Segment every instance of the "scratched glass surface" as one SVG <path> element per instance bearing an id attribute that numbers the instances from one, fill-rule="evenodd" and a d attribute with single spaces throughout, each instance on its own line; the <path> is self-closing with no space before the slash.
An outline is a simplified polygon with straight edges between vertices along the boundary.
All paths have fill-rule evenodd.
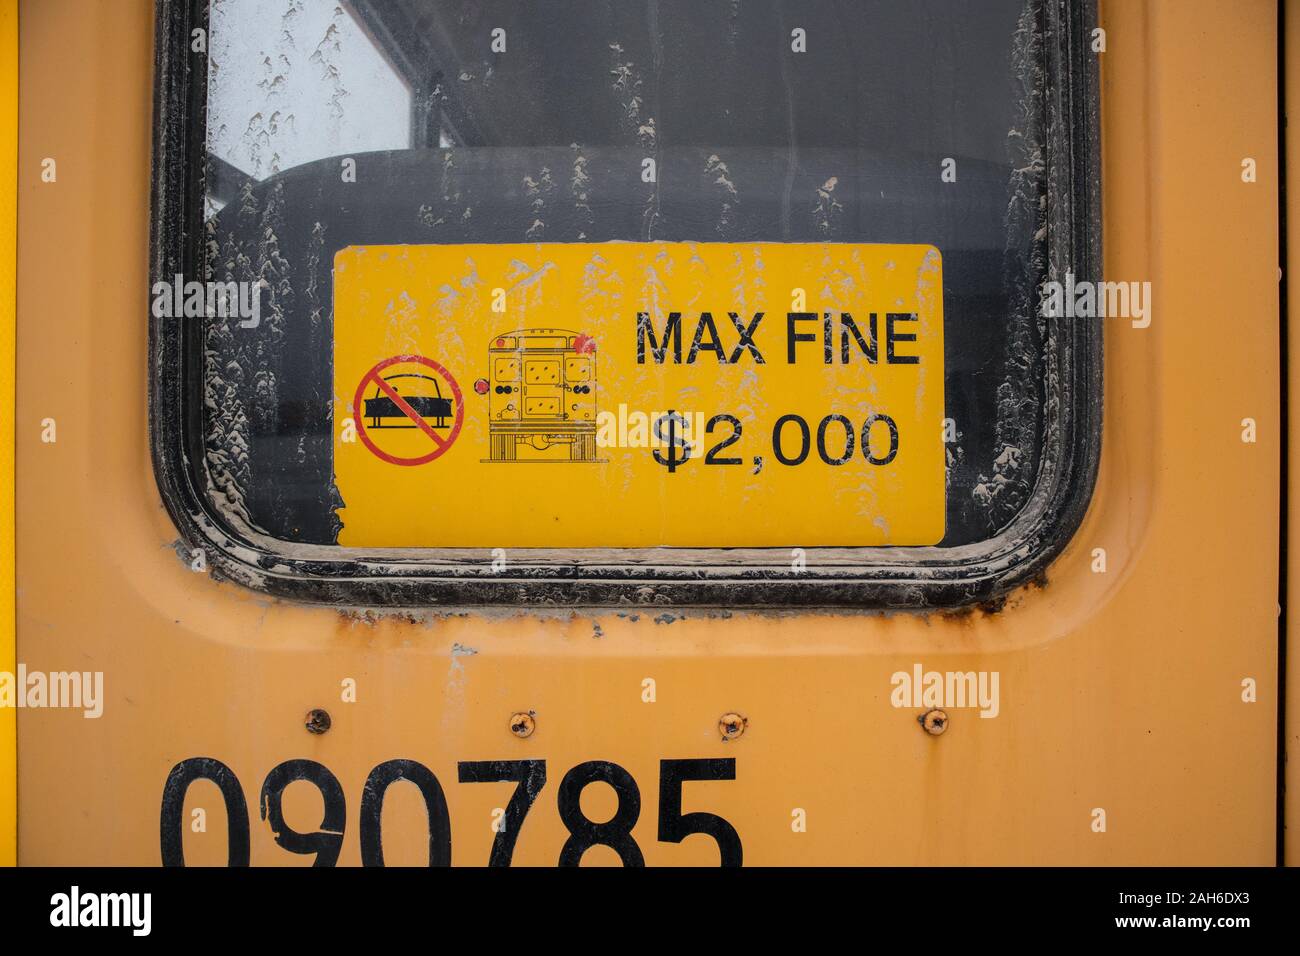
<path id="1" fill-rule="evenodd" d="M 332 261 L 347 245 L 652 240 L 929 243 L 943 253 L 947 438 L 947 547 L 979 542 L 1007 525 L 1027 502 L 1044 449 L 1045 335 L 1033 303 L 1045 271 L 1044 44 L 1041 0 L 877 2 L 694 0 L 579 0 L 563 3 L 408 0 L 213 0 L 210 11 L 205 218 L 208 279 L 264 282 L 258 327 L 242 328 L 237 319 L 205 319 L 204 435 L 210 496 L 230 522 L 289 542 L 336 543 L 340 524 L 331 460 L 335 407 L 331 373 Z M 955 159 L 957 183 L 941 180 L 943 160 Z M 640 176 L 646 157 L 656 160 L 655 182 Z M 346 159 L 357 162 L 356 182 L 345 182 Z"/>

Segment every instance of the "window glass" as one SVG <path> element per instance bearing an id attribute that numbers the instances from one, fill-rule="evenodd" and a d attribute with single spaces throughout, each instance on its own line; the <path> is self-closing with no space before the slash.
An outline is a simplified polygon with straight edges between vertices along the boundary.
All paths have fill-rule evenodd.
<path id="1" fill-rule="evenodd" d="M 206 148 L 225 176 L 211 182 L 208 213 L 213 215 L 225 202 L 216 193 L 243 180 L 261 181 L 296 166 L 346 152 L 406 148 L 411 145 L 410 128 L 411 91 L 406 81 L 353 16 L 335 3 L 268 3 L 257 0 L 219 0 L 211 5 Z"/>
<path id="2" fill-rule="evenodd" d="M 286 542 L 365 547 L 678 547 L 970 545 L 1003 530 L 1027 503 L 1044 459 L 1050 361 L 1036 294 L 1047 270 L 1046 16 L 1039 0 L 876 2 L 579 1 L 562 4 L 412 0 L 212 0 L 206 102 L 205 279 L 254 289 L 256 303 L 203 317 L 203 451 L 211 503 L 234 528 Z"/>

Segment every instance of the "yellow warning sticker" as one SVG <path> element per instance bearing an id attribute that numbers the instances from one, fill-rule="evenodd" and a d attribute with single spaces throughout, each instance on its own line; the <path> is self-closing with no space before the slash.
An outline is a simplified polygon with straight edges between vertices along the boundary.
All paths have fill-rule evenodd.
<path id="1" fill-rule="evenodd" d="M 612 243 L 349 246 L 334 261 L 334 472 L 342 502 L 340 545 L 363 547 L 527 548 L 876 546 L 936 544 L 945 530 L 944 370 L 941 256 L 926 244 Z"/>

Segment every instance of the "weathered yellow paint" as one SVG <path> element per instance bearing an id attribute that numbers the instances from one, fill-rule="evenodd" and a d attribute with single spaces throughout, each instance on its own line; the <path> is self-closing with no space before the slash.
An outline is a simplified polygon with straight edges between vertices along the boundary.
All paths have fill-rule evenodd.
<path id="1" fill-rule="evenodd" d="M 18 96 L 18 18 L 17 0 L 0 0 L 0 672 L 15 670 L 14 550 L 14 436 L 13 401 L 15 393 L 15 293 L 16 247 Z M 16 711 L 0 708 L 0 866 L 13 866 L 16 861 L 17 822 L 16 753 Z"/>
<path id="2" fill-rule="evenodd" d="M 1002 613 L 954 615 L 466 612 L 369 617 L 278 602 L 190 571 L 169 546 L 176 538 L 150 477 L 144 398 L 152 3 L 46 0 L 23 8 L 20 168 L 61 156 L 57 188 L 22 181 L 18 420 L 59 419 L 56 446 L 27 437 L 18 462 L 19 654 L 31 669 L 102 668 L 108 701 L 97 722 L 66 711 L 24 711 L 19 733 L 21 863 L 157 863 L 159 794 L 170 767 L 185 756 L 217 756 L 238 774 L 251 813 L 254 864 L 306 864 L 277 847 L 256 809 L 262 776 L 287 757 L 315 758 L 340 778 L 349 803 L 341 863 L 356 863 L 359 790 L 371 766 L 398 756 L 424 761 L 441 779 L 451 809 L 455 863 L 486 862 L 494 808 L 503 806 L 513 785 L 457 784 L 457 759 L 547 758 L 549 780 L 519 836 L 516 863 L 553 864 L 565 837 L 554 803 L 560 777 L 581 760 L 613 759 L 634 774 L 644 802 L 634 834 L 649 864 L 717 862 L 711 839 L 657 843 L 657 761 L 664 757 L 735 756 L 736 781 L 687 784 L 684 809 L 720 813 L 742 834 L 746 862 L 1270 864 L 1274 859 L 1276 643 L 1279 430 L 1275 4 L 1170 1 L 1106 5 L 1103 80 L 1107 276 L 1154 282 L 1153 324 L 1142 331 L 1112 320 L 1106 330 L 1106 424 L 1101 476 L 1088 517 L 1042 587 L 1017 594 Z M 891 675 L 920 663 L 928 670 L 998 670 L 1002 693 L 997 718 L 957 709 L 943 737 L 923 734 L 914 708 L 890 706 Z M 424 819 L 412 788 L 393 787 L 384 816 L 388 862 L 421 862 Z M 186 806 L 208 808 L 208 832 L 185 834 L 190 862 L 224 861 L 224 818 L 213 786 L 196 784 Z M 286 794 L 287 819 L 302 830 L 318 826 L 320 801 L 301 783 Z M 728 710 L 750 719 L 743 738 L 723 743 L 716 722 Z M 309 707 L 329 708 L 335 729 L 310 737 L 301 726 Z M 537 732 L 521 741 L 506 726 L 513 711 L 536 710 Z M 592 817 L 611 806 L 600 786 L 583 800 Z M 1259 182 L 1241 183 L 1244 156 L 1258 158 Z M 1239 440 L 1244 417 L 1257 419 L 1258 442 Z M 1241 701 L 1244 678 L 1258 680 L 1259 703 Z M 344 679 L 357 680 L 357 702 L 340 701 Z M 1093 808 L 1107 810 L 1107 832 L 1091 830 Z M 1107 572 L 1092 572 L 1094 548 L 1107 549 Z M 644 679 L 655 679 L 656 702 L 642 702 Z M 794 810 L 806 811 L 806 833 L 791 828 Z M 610 862 L 611 853 L 597 847 L 587 862 Z"/>
<path id="3" fill-rule="evenodd" d="M 1286 699 L 1283 739 L 1286 756 L 1283 789 L 1284 807 L 1283 862 L 1289 866 L 1300 865 L 1300 840 L 1295 829 L 1300 818 L 1300 442 L 1292 437 L 1288 445 L 1287 523 L 1288 559 L 1286 586 L 1287 612 Z M 1284 79 L 1288 121 L 1285 125 L 1285 144 L 1288 182 L 1286 268 L 1288 291 L 1286 322 L 1288 329 L 1288 404 L 1293 427 L 1300 412 L 1300 123 L 1294 119 L 1300 115 L 1300 5 L 1289 1 L 1284 12 Z"/>
<path id="4" fill-rule="evenodd" d="M 345 546 L 490 548 L 690 546 L 719 547 L 929 545 L 944 537 L 945 479 L 941 257 L 935 248 L 916 244 L 620 243 L 350 246 L 334 260 L 334 387 L 337 417 L 333 457 Z M 397 412 L 396 400 L 382 389 L 458 407 L 447 417 L 367 416 L 367 401 Z M 681 447 L 668 454 L 666 412 L 681 416 L 673 436 L 694 446 L 683 464 Z M 782 464 L 775 453 L 774 425 L 792 414 L 805 424 L 786 420 L 781 432 Z M 735 436 L 717 455 L 735 464 L 706 464 L 706 452 Z M 751 332 L 753 350 L 743 348 L 734 321 Z M 612 512 L 598 504 L 616 492 L 621 506 Z M 705 424 L 719 414 L 731 415 L 741 430 L 723 421 Z M 484 379 L 487 394 L 475 394 L 474 380 Z M 679 315 L 669 346 L 669 315 Z"/>

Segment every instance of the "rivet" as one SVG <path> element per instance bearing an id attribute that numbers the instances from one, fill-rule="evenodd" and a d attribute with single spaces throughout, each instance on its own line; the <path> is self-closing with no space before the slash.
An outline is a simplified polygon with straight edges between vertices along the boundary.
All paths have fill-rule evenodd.
<path id="1" fill-rule="evenodd" d="M 734 712 L 725 713 L 719 720 L 718 727 L 723 740 L 734 740 L 743 735 L 747 726 L 747 718 Z"/>
<path id="2" fill-rule="evenodd" d="M 318 735 L 326 733 L 331 728 L 332 722 L 331 718 L 328 712 L 322 709 L 317 708 L 312 710 L 307 714 L 305 722 L 306 730 L 310 733 Z"/>
<path id="3" fill-rule="evenodd" d="M 942 735 L 948 727 L 949 719 L 945 711 L 937 708 L 933 708 L 920 716 L 918 720 L 925 731 L 932 736 Z"/>
<path id="4" fill-rule="evenodd" d="M 526 738 L 532 735 L 535 730 L 535 712 L 517 712 L 511 716 L 509 724 L 510 730 L 516 737 Z"/>

